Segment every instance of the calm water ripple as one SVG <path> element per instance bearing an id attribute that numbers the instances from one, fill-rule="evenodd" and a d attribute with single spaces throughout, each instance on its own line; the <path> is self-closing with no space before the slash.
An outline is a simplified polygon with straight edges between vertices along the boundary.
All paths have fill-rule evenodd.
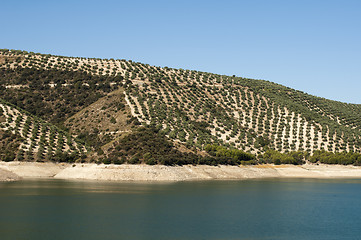
<path id="1" fill-rule="evenodd" d="M 270 179 L 268 180 L 189 182 L 148 184 L 136 183 L 101 182 L 51 180 L 27 180 L 0 184 L 0 239 L 53 239 L 168 239 L 204 239 L 287 240 L 314 239 L 321 240 L 361 239 L 361 180 Z"/>

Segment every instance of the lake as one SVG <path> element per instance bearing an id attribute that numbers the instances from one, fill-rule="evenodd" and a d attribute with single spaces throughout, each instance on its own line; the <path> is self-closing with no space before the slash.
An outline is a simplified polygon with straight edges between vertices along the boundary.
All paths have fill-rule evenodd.
<path id="1" fill-rule="evenodd" d="M 135 183 L 76 181 L 39 179 L 0 183 L 0 239 L 53 239 L 178 239 L 230 239 L 263 240 L 282 239 L 286 240 L 313 239 L 338 239 L 361 239 L 361 180 L 276 179 L 236 181 L 218 181 L 159 183 Z"/>

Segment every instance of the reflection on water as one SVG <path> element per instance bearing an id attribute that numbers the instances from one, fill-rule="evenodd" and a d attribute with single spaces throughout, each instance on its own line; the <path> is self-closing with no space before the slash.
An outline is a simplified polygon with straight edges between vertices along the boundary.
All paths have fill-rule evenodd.
<path id="1" fill-rule="evenodd" d="M 172 183 L 169 183 L 132 183 L 122 182 L 90 181 L 85 181 L 81 180 L 77 181 L 66 180 L 46 179 L 28 179 L 23 181 L 13 182 L 8 182 L 0 183 L 0 189 L 6 189 L 6 191 L 1 191 L 0 196 L 6 194 L 15 195 L 13 194 L 26 195 L 46 195 L 50 194 L 63 195 L 63 194 L 70 195 L 74 194 L 97 193 L 107 193 L 130 194 L 145 194 L 150 191 L 155 191 L 160 190 L 162 185 L 168 185 Z"/>
<path id="2" fill-rule="evenodd" d="M 218 181 L 163 183 L 134 183 L 35 179 L 16 182 L 0 183 L 0 239 L 263 239 L 358 239 L 360 235 L 361 213 L 361 180 L 276 179 L 237 181 Z"/>

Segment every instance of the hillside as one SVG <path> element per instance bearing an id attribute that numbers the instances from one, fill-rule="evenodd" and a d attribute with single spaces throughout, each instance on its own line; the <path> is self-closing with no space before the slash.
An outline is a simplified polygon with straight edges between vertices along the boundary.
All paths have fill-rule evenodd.
<path id="1" fill-rule="evenodd" d="M 59 129 L 53 125 L 45 122 L 20 109 L 19 109 L 4 101 L 0 101 L 0 153 L 4 161 L 22 160 L 31 161 L 42 161 L 47 160 L 62 161 L 61 157 L 66 161 L 68 161 L 86 154 L 88 150 L 86 149 L 85 145 L 69 134 Z"/>
<path id="2" fill-rule="evenodd" d="M 312 153 L 319 149 L 331 152 L 361 152 L 361 105 L 337 102 L 317 97 L 270 82 L 181 69 L 163 68 L 125 60 L 63 57 L 17 51 L 2 50 L 0 54 L 0 92 L 3 99 L 60 128 L 84 141 L 88 142 L 99 155 L 108 154 L 108 149 L 129 133 L 134 132 L 139 125 L 150 125 L 156 127 L 173 142 L 177 148 L 199 154 L 210 143 L 238 149 L 255 154 L 261 154 L 271 148 L 280 152 L 301 151 Z"/>

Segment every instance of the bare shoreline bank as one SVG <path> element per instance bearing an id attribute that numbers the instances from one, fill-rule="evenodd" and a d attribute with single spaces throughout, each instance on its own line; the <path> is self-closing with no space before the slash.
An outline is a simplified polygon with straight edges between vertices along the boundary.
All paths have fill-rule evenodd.
<path id="1" fill-rule="evenodd" d="M 190 165 L 183 166 L 141 165 L 131 165 L 127 164 L 119 165 L 112 165 L 81 163 L 74 164 L 56 163 L 18 162 L 0 162 L 0 181 L 5 181 L 18 180 L 22 178 L 53 178 L 58 179 L 120 181 L 141 181 L 145 182 L 150 181 L 187 181 L 210 180 L 233 180 L 271 178 L 361 178 L 361 167 L 337 165 L 322 165 L 307 164 L 299 166 L 289 165 L 271 165 L 239 166 L 212 166 L 200 165 L 196 166 Z"/>

